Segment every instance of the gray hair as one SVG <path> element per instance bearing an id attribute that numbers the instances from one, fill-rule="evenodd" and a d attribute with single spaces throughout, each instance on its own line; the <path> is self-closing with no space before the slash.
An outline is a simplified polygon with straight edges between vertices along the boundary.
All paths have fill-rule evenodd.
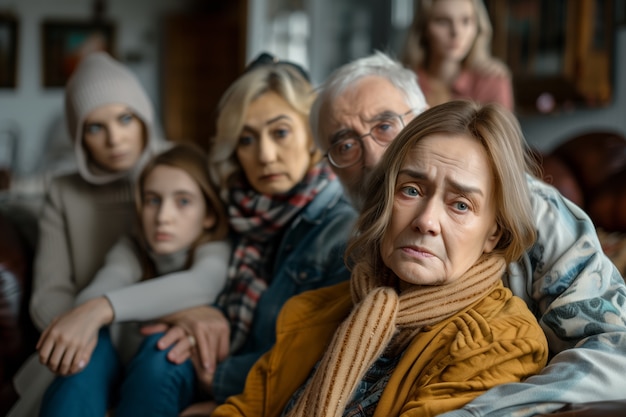
<path id="1" fill-rule="evenodd" d="M 309 120 L 313 136 L 317 145 L 321 148 L 320 137 L 320 115 L 322 107 L 338 96 L 361 79 L 368 76 L 378 76 L 386 79 L 402 93 L 406 99 L 407 105 L 412 109 L 418 109 L 422 110 L 428 107 L 426 100 L 417 82 L 417 75 L 411 70 L 407 69 L 384 53 L 377 51 L 370 55 L 353 61 L 334 70 L 326 80 L 318 89 L 318 95 L 310 111 Z"/>

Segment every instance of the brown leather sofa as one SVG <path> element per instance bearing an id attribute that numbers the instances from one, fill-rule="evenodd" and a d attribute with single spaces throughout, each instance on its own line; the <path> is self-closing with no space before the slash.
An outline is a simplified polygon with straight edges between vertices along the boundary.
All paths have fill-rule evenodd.
<path id="1" fill-rule="evenodd" d="M 614 132 L 590 132 L 573 137 L 560 145 L 544 157 L 544 177 L 548 182 L 552 182 L 567 197 L 587 211 L 596 225 L 607 230 L 626 232 L 626 138 L 621 134 Z"/>
<path id="2" fill-rule="evenodd" d="M 578 135 L 564 142 L 547 154 L 542 155 L 544 180 L 559 189 L 562 194 L 581 207 L 587 212 L 598 229 L 598 233 L 605 252 L 613 261 L 624 276 L 626 272 L 626 138 L 620 133 L 608 131 L 593 131 Z"/>
<path id="3" fill-rule="evenodd" d="M 32 225 L 37 223 L 32 219 L 26 219 L 24 212 L 11 214 L 2 210 L 0 214 L 0 416 L 5 415 L 15 399 L 15 393 L 13 389 L 12 378 L 21 364 L 34 349 L 37 338 L 37 333 L 30 319 L 28 311 L 28 300 L 31 288 L 31 269 L 33 253 L 33 243 L 24 231 L 29 229 L 17 226 L 25 221 Z"/>
<path id="4" fill-rule="evenodd" d="M 626 416 L 626 400 L 619 401 L 609 401 L 593 402 L 578 404 L 569 404 L 558 410 L 552 413 L 538 415 L 535 417 L 622 417 Z"/>

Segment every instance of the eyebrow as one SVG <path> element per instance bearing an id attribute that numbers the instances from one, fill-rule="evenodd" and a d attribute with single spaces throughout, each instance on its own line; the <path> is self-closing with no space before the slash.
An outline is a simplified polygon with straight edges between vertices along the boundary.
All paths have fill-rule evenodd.
<path id="1" fill-rule="evenodd" d="M 446 180 L 447 183 L 450 184 L 453 189 L 460 193 L 465 195 L 470 194 L 477 194 L 484 197 L 482 190 L 480 188 L 468 186 L 452 180 Z M 428 176 L 422 172 L 410 169 L 403 169 L 398 172 L 398 177 L 401 175 L 405 175 L 415 179 L 428 180 Z"/>
<path id="2" fill-rule="evenodd" d="M 268 126 L 284 119 L 291 121 L 293 119 L 287 115 L 282 114 L 268 120 L 264 123 L 264 126 Z M 246 124 L 245 123 L 242 129 L 243 130 L 249 130 L 253 132 L 257 133 L 256 129 Z"/>
<path id="3" fill-rule="evenodd" d="M 130 107 L 123 107 L 118 111 L 114 114 L 113 118 L 117 119 L 120 117 L 129 115 L 135 117 L 136 117 L 135 114 Z M 91 124 L 103 124 L 103 120 L 102 117 L 97 117 L 94 121 L 93 117 L 86 116 L 84 121 L 83 123 L 84 125 Z M 107 119 L 108 121 L 108 116 Z"/>
<path id="4" fill-rule="evenodd" d="M 393 111 L 389 110 L 385 110 L 375 115 L 371 118 L 363 121 L 365 124 L 369 124 L 377 122 L 383 120 L 388 120 L 395 117 L 400 116 L 399 114 Z M 354 129 L 341 129 L 333 134 L 330 138 L 329 142 L 331 146 L 338 142 L 341 138 L 347 134 L 352 133 L 356 133 Z"/>
<path id="5" fill-rule="evenodd" d="M 179 190 L 174 190 L 172 194 L 176 196 L 183 195 L 189 196 L 193 196 L 196 195 L 193 191 L 182 189 L 177 189 Z M 143 195 L 151 194 L 161 196 L 164 194 L 160 192 L 155 190 L 149 189 L 144 189 Z"/>

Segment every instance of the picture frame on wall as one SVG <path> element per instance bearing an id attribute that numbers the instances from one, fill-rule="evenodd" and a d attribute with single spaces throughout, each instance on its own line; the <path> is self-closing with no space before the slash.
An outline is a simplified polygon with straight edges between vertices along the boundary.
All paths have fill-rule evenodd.
<path id="1" fill-rule="evenodd" d="M 15 88 L 17 85 L 17 80 L 18 30 L 18 22 L 15 16 L 0 14 L 0 88 Z"/>
<path id="2" fill-rule="evenodd" d="M 114 56 L 115 36 L 115 26 L 111 22 L 65 21 L 43 21 L 42 26 L 42 50 L 43 74 L 42 78 L 43 86 L 47 88 L 64 87 L 68 79 L 76 67 L 81 58 L 91 52 L 100 51 L 105 51 Z"/>

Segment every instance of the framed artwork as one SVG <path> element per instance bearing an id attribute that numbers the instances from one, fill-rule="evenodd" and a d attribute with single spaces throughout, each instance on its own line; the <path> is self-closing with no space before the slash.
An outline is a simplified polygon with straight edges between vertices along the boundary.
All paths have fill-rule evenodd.
<path id="1" fill-rule="evenodd" d="M 17 67 L 17 51 L 18 23 L 16 18 L 12 16 L 0 14 L 0 88 L 15 88 L 17 83 L 16 79 Z"/>
<path id="2" fill-rule="evenodd" d="M 108 22 L 84 22 L 44 21 L 42 25 L 42 49 L 43 75 L 42 79 L 44 87 L 64 87 L 69 77 L 82 57 L 93 51 L 105 51 L 114 55 L 115 29 L 113 24 Z"/>

